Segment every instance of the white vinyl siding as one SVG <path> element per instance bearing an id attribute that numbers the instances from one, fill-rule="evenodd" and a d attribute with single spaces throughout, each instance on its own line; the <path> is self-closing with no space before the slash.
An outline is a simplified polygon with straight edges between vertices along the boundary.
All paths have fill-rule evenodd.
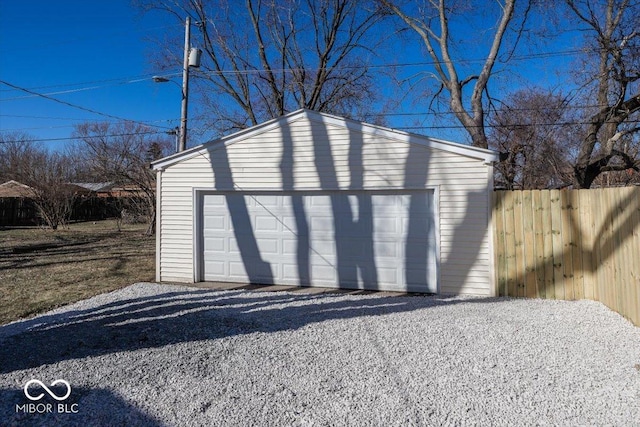
<path id="1" fill-rule="evenodd" d="M 396 139 L 393 131 L 384 130 L 377 132 L 375 127 L 359 127 L 351 121 L 344 125 L 338 120 L 322 120 L 323 116 L 303 111 L 269 126 L 216 143 L 205 145 L 162 167 L 160 194 L 159 248 L 161 252 L 158 267 L 161 280 L 188 282 L 195 281 L 194 260 L 194 189 L 248 191 L 265 190 L 269 191 L 435 189 L 438 214 L 439 276 L 441 294 L 492 295 L 491 257 L 488 232 L 489 216 L 489 188 L 491 168 L 480 156 L 469 156 L 455 152 L 458 147 L 443 144 L 441 149 L 414 142 L 421 138 L 402 134 Z"/>

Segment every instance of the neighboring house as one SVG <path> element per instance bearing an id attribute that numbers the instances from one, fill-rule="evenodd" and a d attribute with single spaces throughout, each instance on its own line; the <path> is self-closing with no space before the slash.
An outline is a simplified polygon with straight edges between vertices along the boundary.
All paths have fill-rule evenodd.
<path id="1" fill-rule="evenodd" d="M 80 186 L 94 192 L 99 198 L 116 198 L 139 197 L 144 196 L 144 192 L 139 186 L 131 184 L 129 185 L 118 185 L 112 182 L 104 182 L 102 183 L 74 183 L 74 185 Z"/>
<path id="2" fill-rule="evenodd" d="M 136 218 L 148 211 L 146 208 L 148 204 L 145 193 L 140 186 L 132 184 L 124 185 L 119 185 L 112 182 L 103 182 L 101 183 L 73 183 L 75 185 L 91 191 L 91 197 L 83 199 L 76 210 L 79 216 L 83 218 L 98 219 L 117 217 L 121 217 L 126 213 L 131 219 L 131 215 Z"/>
<path id="3" fill-rule="evenodd" d="M 90 191 L 90 192 L 94 193 L 100 197 L 107 197 L 110 191 L 114 187 L 114 183 L 110 182 L 100 182 L 98 183 L 74 183 L 72 184 L 83 188 Z"/>
<path id="4" fill-rule="evenodd" d="M 14 180 L 11 180 L 4 183 L 0 184 L 0 198 L 27 198 L 32 197 L 33 193 L 33 189 L 26 185 L 18 182 Z"/>
<path id="5" fill-rule="evenodd" d="M 32 200 L 33 194 L 32 188 L 26 185 L 13 180 L 0 184 L 0 226 L 32 225 L 37 223 L 37 210 Z"/>
<path id="6" fill-rule="evenodd" d="M 482 295 L 494 295 L 490 223 L 493 164 L 499 158 L 495 152 L 403 132 L 306 110 L 300 110 L 282 117 L 154 162 L 151 166 L 158 172 L 157 247 L 157 280 L 180 282 L 216 281 Z"/>
<path id="7" fill-rule="evenodd" d="M 144 197 L 145 195 L 144 191 L 142 190 L 140 186 L 131 184 L 130 185 L 114 186 L 108 191 L 108 197 L 125 198 L 129 198 Z"/>
<path id="8" fill-rule="evenodd" d="M 36 225 L 42 222 L 35 202 L 36 190 L 26 185 L 13 180 L 0 184 L 0 226 L 13 226 Z M 98 220 L 118 216 L 118 211 L 113 208 L 113 203 L 109 203 L 108 199 L 102 197 L 118 197 L 109 195 L 113 185 L 109 183 L 66 183 L 65 188 L 71 193 L 75 195 L 72 211 L 69 219 L 75 221 Z"/>

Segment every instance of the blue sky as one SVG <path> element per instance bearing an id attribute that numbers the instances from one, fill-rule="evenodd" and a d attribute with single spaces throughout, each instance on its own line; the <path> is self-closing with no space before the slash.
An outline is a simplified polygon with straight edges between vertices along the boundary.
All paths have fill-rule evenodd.
<path id="1" fill-rule="evenodd" d="M 88 109 L 115 116 L 170 128 L 176 125 L 180 114 L 180 89 L 174 85 L 153 83 L 151 76 L 155 74 L 149 60 L 153 44 L 147 40 L 167 32 L 179 34 L 184 31 L 182 25 L 174 19 L 165 20 L 143 16 L 125 0 L 96 1 L 76 0 L 51 1 L 33 0 L 23 2 L 2 0 L 0 4 L 0 80 Z M 16 130 L 29 133 L 37 139 L 69 138 L 73 130 L 73 125 L 86 121 L 116 120 L 29 94 L 0 84 L 0 132 Z M 67 141 L 42 141 L 49 146 L 59 147 Z"/>
<path id="2" fill-rule="evenodd" d="M 115 121 L 116 117 L 147 123 L 160 129 L 170 129 L 178 124 L 180 113 L 180 88 L 174 85 L 153 83 L 151 76 L 162 73 L 152 66 L 150 59 L 157 45 L 150 41 L 170 35 L 179 40 L 184 31 L 183 24 L 175 17 L 167 14 L 143 15 L 127 0 L 92 1 L 86 0 L 34 1 L 0 0 L 0 80 L 83 108 L 78 108 L 36 96 L 0 83 L 0 132 L 26 132 L 51 149 L 59 149 L 68 144 L 74 125 L 87 121 Z M 522 79 L 518 80 L 510 73 L 495 77 L 496 88 L 532 84 L 557 86 L 557 71 L 568 66 L 571 58 L 564 55 L 535 58 L 525 55 L 525 59 L 516 62 Z M 417 42 L 404 47 L 396 57 L 383 59 L 391 62 L 413 62 L 428 61 L 420 52 L 420 46 Z M 444 129 L 428 131 L 431 136 L 463 142 L 465 133 L 457 129 Z M 400 128 L 415 125 L 417 117 L 389 116 L 388 126 Z M 565 37 L 561 44 L 541 47 L 546 53 L 573 49 Z M 421 71 L 423 67 L 415 68 L 408 67 L 402 70 L 406 76 Z M 190 118 L 198 111 L 197 99 L 191 99 Z M 416 107 L 404 103 L 400 112 L 414 112 Z"/>

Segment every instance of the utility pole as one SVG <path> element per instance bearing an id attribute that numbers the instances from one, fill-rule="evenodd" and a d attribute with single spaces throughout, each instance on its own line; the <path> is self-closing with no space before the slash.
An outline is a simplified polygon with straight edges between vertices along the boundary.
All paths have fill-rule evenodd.
<path id="1" fill-rule="evenodd" d="M 181 119 L 179 129 L 176 140 L 177 142 L 176 148 L 177 152 L 184 151 L 186 147 L 187 129 L 188 106 L 189 84 L 189 69 L 192 67 L 197 68 L 200 66 L 201 50 L 197 48 L 191 48 L 190 43 L 190 17 L 187 17 L 185 23 L 185 37 L 183 67 L 183 80 L 181 90 L 182 94 L 181 111 Z M 179 87 L 179 83 L 162 76 L 152 76 L 153 81 L 159 83 L 169 82 L 170 81 Z"/>
<path id="2" fill-rule="evenodd" d="M 166 134 L 175 136 L 175 148 L 176 152 L 179 152 L 180 146 L 180 129 L 177 125 L 174 129 L 165 132 Z"/>
<path id="3" fill-rule="evenodd" d="M 185 42 L 184 49 L 183 72 L 182 95 L 181 115 L 179 147 L 178 151 L 184 151 L 186 147 L 187 126 L 188 104 L 189 67 L 190 43 L 190 27 L 191 21 L 189 16 L 187 16 L 185 24 Z"/>

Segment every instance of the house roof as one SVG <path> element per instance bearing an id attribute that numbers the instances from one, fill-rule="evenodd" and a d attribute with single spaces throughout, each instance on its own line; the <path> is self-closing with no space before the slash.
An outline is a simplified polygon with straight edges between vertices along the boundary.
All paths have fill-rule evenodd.
<path id="1" fill-rule="evenodd" d="M 15 197 L 15 198 L 30 197 L 33 195 L 31 187 L 13 180 L 0 184 L 0 198 L 4 198 Z"/>
<path id="2" fill-rule="evenodd" d="M 172 165 L 201 154 L 205 151 L 221 144 L 228 145 L 274 129 L 305 117 L 310 121 L 333 125 L 368 134 L 375 135 L 402 142 L 421 145 L 430 148 L 450 152 L 484 161 L 486 163 L 491 163 L 499 160 L 499 153 L 494 151 L 411 133 L 349 119 L 305 109 L 301 109 L 283 116 L 235 133 L 203 144 L 152 162 L 151 167 L 155 170 L 160 170 Z"/>
<path id="3" fill-rule="evenodd" d="M 72 183 L 72 184 L 83 188 L 94 192 L 98 192 L 107 191 L 111 189 L 115 184 L 111 182 L 101 182 L 97 183 Z"/>

